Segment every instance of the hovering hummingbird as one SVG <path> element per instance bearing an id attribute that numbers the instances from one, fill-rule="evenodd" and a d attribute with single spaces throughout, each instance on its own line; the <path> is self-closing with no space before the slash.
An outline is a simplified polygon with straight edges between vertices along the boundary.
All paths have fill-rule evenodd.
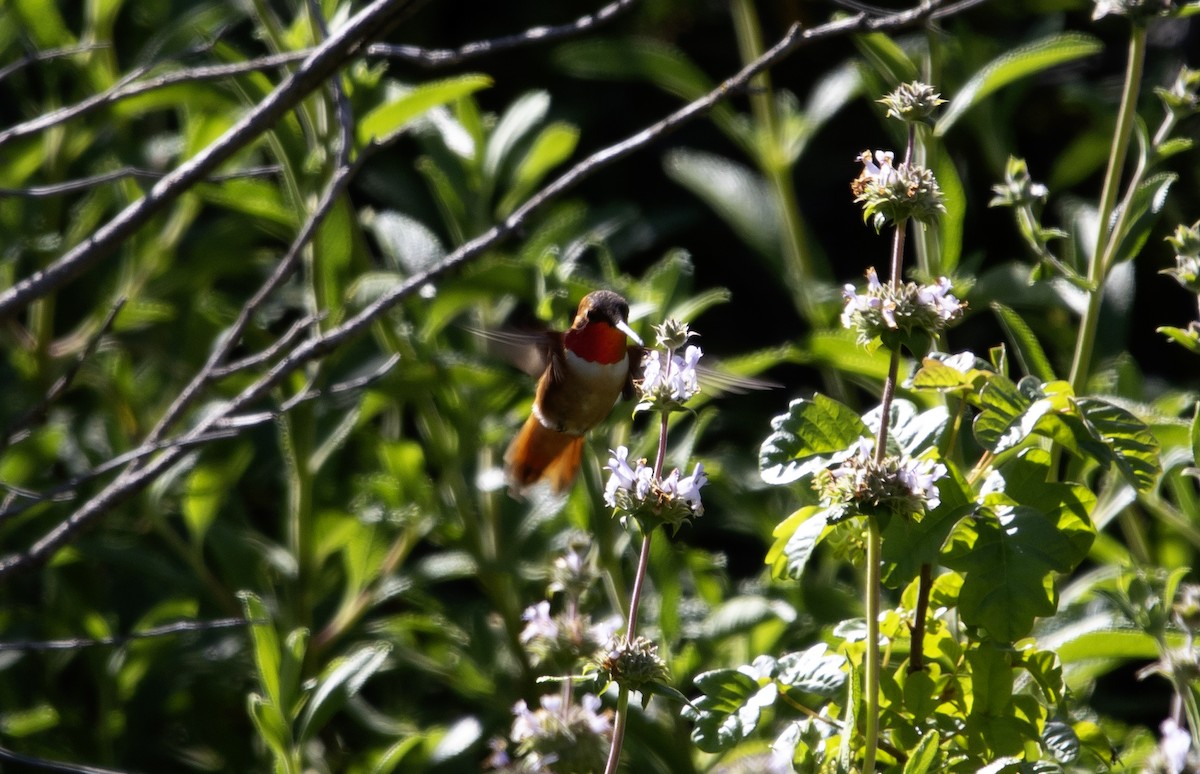
<path id="1" fill-rule="evenodd" d="M 581 300 L 571 326 L 564 332 L 523 333 L 495 331 L 476 331 L 491 342 L 498 353 L 538 380 L 532 411 L 505 454 L 506 471 L 512 489 L 518 492 L 545 479 L 555 492 L 562 493 L 570 487 L 580 467 L 585 434 L 607 417 L 619 398 L 633 398 L 635 380 L 642 378 L 643 342 L 628 324 L 629 306 L 624 298 L 611 290 L 592 291 Z M 708 391 L 741 392 L 750 389 L 771 389 L 779 384 L 701 369 L 701 380 Z"/>
<path id="2" fill-rule="evenodd" d="M 511 487 L 519 491 L 545 478 L 556 492 L 565 492 L 574 480 L 581 462 L 585 434 L 607 417 L 620 396 L 633 397 L 633 381 L 640 367 L 643 352 L 641 340 L 628 324 L 629 305 L 623 297 L 613 291 L 601 290 L 587 294 L 581 301 L 571 326 L 565 332 L 549 331 L 538 334 L 486 331 L 485 335 L 514 365 L 539 378 L 531 413 L 504 456 Z"/>

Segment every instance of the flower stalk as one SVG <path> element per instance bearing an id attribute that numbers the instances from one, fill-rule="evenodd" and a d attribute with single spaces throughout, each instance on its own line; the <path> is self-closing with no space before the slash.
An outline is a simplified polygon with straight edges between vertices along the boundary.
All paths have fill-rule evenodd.
<path id="1" fill-rule="evenodd" d="M 626 446 L 614 450 L 606 468 L 612 473 L 606 485 L 605 500 L 624 521 L 637 523 L 643 535 L 639 559 L 631 593 L 625 635 L 616 641 L 601 669 L 619 686 L 615 721 L 605 774 L 616 774 L 628 718 L 630 692 L 665 675 L 665 670 L 653 645 L 637 635 L 639 607 L 648 570 L 654 527 L 661 523 L 676 529 L 704 512 L 698 491 L 708 480 L 698 462 L 692 474 L 685 476 L 677 469 L 664 476 L 670 413 L 683 409 L 683 404 L 699 391 L 696 367 L 702 353 L 699 347 L 686 344 L 692 334 L 686 324 L 668 320 L 656 328 L 660 350 L 646 350 L 642 365 L 642 378 L 636 385 L 640 400 L 634 411 L 653 410 L 660 414 L 657 449 L 653 466 L 649 468 L 642 459 L 630 464 Z"/>

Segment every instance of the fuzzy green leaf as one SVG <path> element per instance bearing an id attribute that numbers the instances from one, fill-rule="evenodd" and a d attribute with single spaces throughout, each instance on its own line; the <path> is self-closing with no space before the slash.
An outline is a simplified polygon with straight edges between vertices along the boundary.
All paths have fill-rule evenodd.
<path id="1" fill-rule="evenodd" d="M 1022 317 L 1009 307 L 994 301 L 991 306 L 1015 350 L 1018 361 L 1025 372 L 1046 381 L 1050 381 L 1056 378 L 1048 357 L 1032 330 Z"/>
<path id="2" fill-rule="evenodd" d="M 737 669 L 721 669 L 703 673 L 696 677 L 694 682 L 703 693 L 701 697 L 683 709 L 683 715 L 695 723 L 692 733 L 692 739 L 702 751 L 713 753 L 729 749 L 749 736 L 756 729 L 763 709 L 773 705 L 778 695 L 778 688 L 774 680 L 767 676 L 775 667 L 774 660 L 764 656 L 756 660 L 755 664 Z"/>
<path id="3" fill-rule="evenodd" d="M 309 739 L 322 728 L 328 721 L 346 702 L 360 690 L 365 683 L 384 663 L 391 649 L 389 643 L 377 642 L 361 647 L 346 657 L 333 661 L 320 678 L 305 711 L 299 726 L 298 737 L 301 741 Z"/>
<path id="4" fill-rule="evenodd" d="M 667 152 L 663 161 L 665 172 L 673 181 L 690 191 L 709 206 L 743 241 L 761 255 L 774 259 L 778 258 L 783 228 L 770 186 L 758 173 L 738 163 L 718 155 L 682 148 Z"/>
<path id="5" fill-rule="evenodd" d="M 1083 487 L 1046 482 L 1050 457 L 1041 449 L 1032 449 L 997 472 L 1004 485 L 1004 493 L 989 497 L 989 509 L 958 524 L 947 539 L 942 563 L 964 575 L 958 606 L 964 622 L 986 629 L 998 641 L 1013 641 L 1028 634 L 1036 617 L 1054 614 L 1058 602 L 1052 574 L 1070 572 L 1086 555 L 1096 533 L 1086 518 L 1095 498 Z"/>
<path id="6" fill-rule="evenodd" d="M 843 450 L 861 437 L 870 436 L 871 432 L 855 412 L 843 404 L 817 393 L 813 399 L 798 399 L 791 401 L 787 414 L 776 416 L 771 423 L 773 432 L 764 442 L 760 451 L 760 472 L 765 482 L 773 484 L 787 484 L 813 473 L 827 465 L 831 455 Z"/>

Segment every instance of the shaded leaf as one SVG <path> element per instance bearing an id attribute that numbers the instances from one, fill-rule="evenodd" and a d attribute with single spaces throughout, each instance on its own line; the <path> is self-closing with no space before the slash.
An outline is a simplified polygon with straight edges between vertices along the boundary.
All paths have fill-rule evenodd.
<path id="1" fill-rule="evenodd" d="M 935 135 L 944 135 L 965 112 L 999 89 L 1020 79 L 1060 64 L 1102 51 L 1102 43 L 1091 36 L 1073 32 L 1053 35 L 1023 46 L 1012 49 L 988 63 L 970 78 L 949 103 L 935 127 Z"/>

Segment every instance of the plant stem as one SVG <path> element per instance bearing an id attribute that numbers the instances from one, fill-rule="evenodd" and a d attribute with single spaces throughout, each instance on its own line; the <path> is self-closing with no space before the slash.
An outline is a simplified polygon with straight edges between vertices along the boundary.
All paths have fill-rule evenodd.
<path id="1" fill-rule="evenodd" d="M 932 582 L 932 566 L 928 563 L 923 563 L 920 568 L 918 587 L 918 596 L 911 629 L 911 652 L 908 670 L 910 673 L 924 671 L 923 640 L 925 632 L 925 622 L 928 610 L 929 600 Z"/>
<path id="2" fill-rule="evenodd" d="M 647 574 L 651 548 L 652 531 L 644 531 L 644 535 L 630 600 L 625 640 L 626 644 L 632 643 L 636 636 L 639 606 L 645 579 Z M 609 756 L 604 774 L 615 774 L 619 761 L 625 729 L 627 722 L 629 691 L 623 684 L 619 689 L 617 710 Z M 661 481 L 666 454 L 669 412 L 664 411 L 661 417 L 659 438 L 654 470 L 654 479 Z M 665 375 L 669 375 L 673 352 L 668 348 L 665 358 Z"/>
<path id="3" fill-rule="evenodd" d="M 867 517 L 867 564 L 866 587 L 867 649 L 864 665 L 866 706 L 865 729 L 865 748 L 862 771 L 866 774 L 873 774 L 875 770 L 875 761 L 879 740 L 879 697 L 880 675 L 879 628 L 880 598 L 881 536 L 877 521 L 873 518 Z"/>
<path id="4" fill-rule="evenodd" d="M 1109 269 L 1110 241 L 1118 238 L 1118 232 L 1109 227 L 1136 117 L 1136 107 L 1144 65 L 1146 45 L 1146 27 L 1135 25 L 1131 34 L 1125 81 L 1098 212 L 1099 223 L 1097 241 L 1088 269 L 1088 279 L 1093 287 L 1080 324 L 1070 375 L 1070 382 L 1077 395 L 1084 391 L 1089 374 L 1102 302 L 1104 285 Z"/>

